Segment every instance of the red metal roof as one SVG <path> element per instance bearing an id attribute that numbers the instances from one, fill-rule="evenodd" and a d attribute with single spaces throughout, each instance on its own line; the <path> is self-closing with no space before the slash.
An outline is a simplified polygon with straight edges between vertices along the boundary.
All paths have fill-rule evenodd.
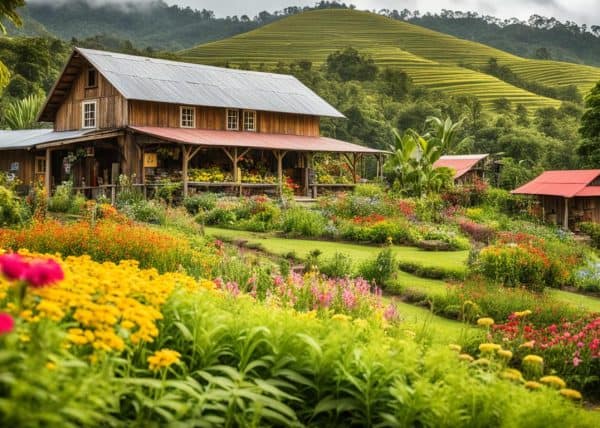
<path id="1" fill-rule="evenodd" d="M 460 177 L 469 171 L 474 167 L 482 160 L 489 156 L 486 154 L 476 154 L 474 155 L 448 155 L 440 157 L 440 159 L 434 163 L 434 167 L 446 167 L 455 170 L 454 180 Z"/>
<path id="2" fill-rule="evenodd" d="M 557 196 L 568 198 L 579 196 L 583 197 L 600 196 L 600 186 L 589 186 L 593 181 L 600 176 L 600 168 L 593 170 L 575 170 L 553 171 L 547 171 L 528 183 L 512 191 L 513 194 L 519 194 Z"/>
<path id="3" fill-rule="evenodd" d="M 169 141 L 188 144 L 219 147 L 235 147 L 300 151 L 358 153 L 384 153 L 381 151 L 331 138 L 262 133 L 195 129 L 140 126 L 130 126 L 129 128 L 137 132 Z"/>

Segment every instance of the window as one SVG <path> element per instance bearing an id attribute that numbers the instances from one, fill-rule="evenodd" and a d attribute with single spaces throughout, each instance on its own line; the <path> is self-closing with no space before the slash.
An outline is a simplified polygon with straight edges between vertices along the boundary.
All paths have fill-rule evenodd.
<path id="1" fill-rule="evenodd" d="M 97 117 L 96 108 L 97 106 L 96 101 L 88 101 L 83 103 L 82 118 L 82 124 L 84 125 L 81 127 L 85 129 L 90 128 L 96 128 L 97 124 L 96 115 Z"/>
<path id="2" fill-rule="evenodd" d="M 89 68 L 87 71 L 87 78 L 86 87 L 89 88 L 97 87 L 97 72 L 94 68 Z"/>
<path id="3" fill-rule="evenodd" d="M 180 106 L 180 127 L 185 128 L 195 128 L 195 107 Z"/>
<path id="4" fill-rule="evenodd" d="M 36 157 L 35 160 L 35 173 L 38 174 L 44 174 L 46 171 L 46 158 L 44 157 Z"/>
<path id="5" fill-rule="evenodd" d="M 256 131 L 256 112 L 254 111 L 244 111 L 243 114 L 243 127 L 244 131 Z"/>
<path id="6" fill-rule="evenodd" d="M 239 114 L 238 110 L 232 109 L 227 109 L 227 130 L 239 130 Z"/>

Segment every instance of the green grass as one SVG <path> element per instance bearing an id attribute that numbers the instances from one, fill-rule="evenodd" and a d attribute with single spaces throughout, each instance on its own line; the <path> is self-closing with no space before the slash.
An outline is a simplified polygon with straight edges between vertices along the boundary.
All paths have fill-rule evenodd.
<path id="1" fill-rule="evenodd" d="M 562 302 L 569 303 L 575 306 L 580 307 L 588 311 L 600 313 L 600 299 L 580 294 L 570 292 L 562 290 L 552 289 L 549 291 L 553 298 Z"/>
<path id="2" fill-rule="evenodd" d="M 337 252 L 343 253 L 351 258 L 356 265 L 364 261 L 372 259 L 381 251 L 381 247 L 337 242 L 282 238 L 267 234 L 207 227 L 205 230 L 207 234 L 229 240 L 234 239 L 244 240 L 251 244 L 259 244 L 264 251 L 278 255 L 285 255 L 293 251 L 298 258 L 304 258 L 312 251 L 316 249 L 320 250 L 324 258 L 331 257 Z M 414 247 L 400 246 L 393 246 L 394 253 L 399 261 L 418 263 L 427 266 L 432 266 L 459 270 L 464 267 L 469 251 L 435 252 L 425 251 Z"/>
<path id="3" fill-rule="evenodd" d="M 576 85 L 584 95 L 600 78 L 600 68 L 562 62 L 525 59 L 485 45 L 461 39 L 404 22 L 392 20 L 372 13 L 347 10 L 318 10 L 304 13 L 280 20 L 256 30 L 227 39 L 199 46 L 180 52 L 183 60 L 212 64 L 238 64 L 247 62 L 256 65 L 307 59 L 318 65 L 323 62 L 331 52 L 350 46 L 370 54 L 379 65 L 401 68 L 407 72 L 416 84 L 454 94 L 470 94 L 478 97 L 488 107 L 495 99 L 503 97 L 532 109 L 560 105 L 559 101 L 534 94 L 506 83 L 494 77 L 465 68 L 463 64 L 482 65 L 494 56 L 501 65 L 507 65 L 518 75 L 524 79 L 552 86 Z"/>

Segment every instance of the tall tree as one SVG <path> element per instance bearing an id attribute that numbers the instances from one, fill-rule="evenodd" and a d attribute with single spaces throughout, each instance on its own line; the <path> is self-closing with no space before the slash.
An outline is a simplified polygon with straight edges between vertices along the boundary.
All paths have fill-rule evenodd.
<path id="1" fill-rule="evenodd" d="M 2 34 L 6 34 L 6 28 L 2 21 L 3 19 L 7 19 L 17 26 L 20 26 L 22 23 L 20 18 L 16 11 L 17 8 L 25 5 L 25 0 L 2 0 L 0 3 L 0 31 Z M 0 61 L 0 93 L 4 90 L 10 79 L 10 73 L 2 61 Z"/>
<path id="2" fill-rule="evenodd" d="M 582 158 L 582 164 L 587 167 L 592 167 L 596 168 L 600 167 L 600 81 L 595 86 L 585 98 L 585 105 L 586 109 L 581 118 L 581 126 L 578 133 L 584 138 L 578 149 L 578 153 Z"/>

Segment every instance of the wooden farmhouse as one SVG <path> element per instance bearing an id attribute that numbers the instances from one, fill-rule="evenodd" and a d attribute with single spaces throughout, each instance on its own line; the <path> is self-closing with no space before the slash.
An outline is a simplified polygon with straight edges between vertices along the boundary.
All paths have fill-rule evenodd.
<path id="1" fill-rule="evenodd" d="M 529 195 L 536 196 L 540 203 L 541 215 L 547 222 L 560 225 L 567 229 L 574 229 L 579 222 L 593 222 L 600 223 L 600 170 L 566 170 L 564 171 L 546 171 L 533 180 L 514 190 L 513 194 Z"/>
<path id="2" fill-rule="evenodd" d="M 469 155 L 447 155 L 441 156 L 439 160 L 434 163 L 434 167 L 446 167 L 451 169 L 455 172 L 453 177 L 456 184 L 463 184 L 472 183 L 477 179 L 482 180 L 485 178 L 486 166 L 486 162 L 489 158 L 489 154 L 473 154 Z"/>
<path id="3" fill-rule="evenodd" d="M 300 195 L 315 194 L 319 184 L 312 171 L 313 156 L 318 153 L 332 153 L 344 159 L 351 178 L 349 185 L 356 182 L 359 164 L 366 154 L 377 158 L 377 174 L 381 173 L 382 152 L 346 142 L 320 136 L 320 117 L 343 118 L 342 114 L 292 76 L 230 69 L 85 49 L 75 48 L 39 115 L 39 122 L 53 122 L 53 128 L 21 131 L 0 131 L 0 171 L 12 173 L 26 186 L 39 179 L 50 191 L 63 181 L 72 180 L 75 188 L 91 197 L 114 192 L 121 175 L 127 176 L 145 191 L 167 180 L 181 181 L 183 194 L 205 188 L 242 193 L 244 189 L 258 188 L 262 191 L 280 192 L 286 181 L 292 183 Z"/>

